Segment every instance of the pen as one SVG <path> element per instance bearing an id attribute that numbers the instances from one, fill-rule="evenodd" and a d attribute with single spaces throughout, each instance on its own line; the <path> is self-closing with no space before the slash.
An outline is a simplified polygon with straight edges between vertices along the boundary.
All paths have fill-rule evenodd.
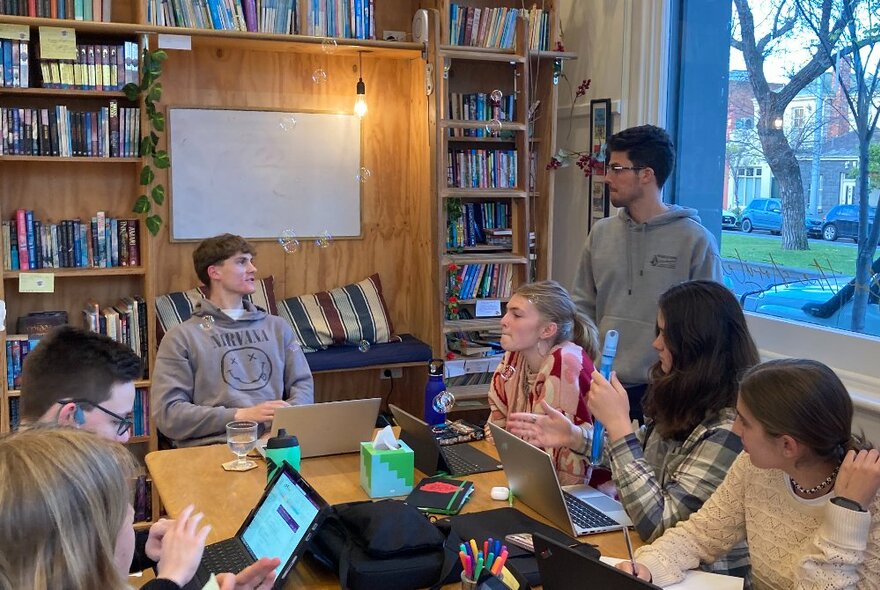
<path id="1" fill-rule="evenodd" d="M 633 553 L 632 544 L 628 532 L 628 528 L 625 524 L 622 529 L 624 536 L 626 546 L 631 564 L 632 568 L 632 572 L 633 576 L 638 576 L 638 572 L 635 561 Z"/>

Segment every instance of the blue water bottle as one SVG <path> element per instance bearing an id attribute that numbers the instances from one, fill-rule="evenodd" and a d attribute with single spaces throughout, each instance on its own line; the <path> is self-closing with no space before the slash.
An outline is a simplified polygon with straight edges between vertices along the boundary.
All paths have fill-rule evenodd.
<path id="1" fill-rule="evenodd" d="M 609 330 L 606 334 L 600 364 L 600 372 L 604 378 L 610 381 L 611 377 L 612 367 L 618 344 L 619 334 L 616 330 Z M 594 420 L 593 427 L 593 433 L 590 460 L 591 465 L 599 465 L 602 456 L 604 437 L 604 427 L 598 420 Z"/>
<path id="2" fill-rule="evenodd" d="M 424 421 L 430 425 L 437 425 L 445 423 L 445 415 L 437 411 L 434 406 L 434 401 L 435 397 L 446 389 L 443 376 L 444 374 L 444 362 L 440 359 L 431 359 L 429 362 L 429 379 L 425 389 L 424 408 Z"/>

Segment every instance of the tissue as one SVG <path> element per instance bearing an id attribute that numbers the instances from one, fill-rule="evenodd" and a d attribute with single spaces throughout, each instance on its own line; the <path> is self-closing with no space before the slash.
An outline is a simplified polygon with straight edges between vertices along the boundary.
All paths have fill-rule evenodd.
<path id="1" fill-rule="evenodd" d="M 391 426 L 387 426 L 376 433 L 372 443 L 374 450 L 395 450 L 400 448 L 400 444 L 395 436 Z"/>

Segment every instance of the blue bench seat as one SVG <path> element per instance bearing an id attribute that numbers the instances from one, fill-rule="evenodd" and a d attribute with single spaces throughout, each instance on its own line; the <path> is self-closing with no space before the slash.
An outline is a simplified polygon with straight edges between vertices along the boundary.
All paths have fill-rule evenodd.
<path id="1" fill-rule="evenodd" d="M 312 373 L 352 370 L 364 368 L 383 367 L 426 364 L 433 357 L 431 347 L 427 344 L 409 334 L 401 334 L 401 342 L 391 342 L 372 345 L 368 351 L 362 352 L 354 345 L 332 346 L 327 349 L 305 354 L 306 358 Z"/>

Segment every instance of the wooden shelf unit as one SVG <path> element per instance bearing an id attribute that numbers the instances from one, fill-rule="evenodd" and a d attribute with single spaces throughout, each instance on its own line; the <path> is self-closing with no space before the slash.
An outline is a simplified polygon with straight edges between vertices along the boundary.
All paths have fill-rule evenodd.
<path id="1" fill-rule="evenodd" d="M 437 314 L 440 318 L 441 338 L 433 344 L 451 363 L 479 361 L 479 357 L 464 357 L 448 350 L 446 337 L 453 334 L 482 331 L 500 331 L 500 318 L 447 319 L 447 280 L 450 264 L 511 264 L 514 289 L 528 281 L 550 278 L 551 269 L 553 174 L 545 168 L 556 147 L 556 113 L 558 102 L 554 71 L 559 65 L 556 60 L 575 58 L 573 54 L 555 51 L 529 49 L 527 41 L 527 21 L 518 17 L 515 47 L 507 50 L 449 44 L 451 4 L 474 8 L 522 8 L 522 3 L 512 0 L 437 0 L 430 3 L 435 10 L 431 22 L 438 44 L 430 47 L 429 56 L 437 73 L 432 109 L 436 121 L 434 139 L 435 182 L 437 202 Z M 511 212 L 511 243 L 507 248 L 478 245 L 453 248 L 447 246 L 447 215 L 451 202 L 476 205 L 492 202 L 507 203 Z M 447 186 L 447 153 L 451 150 L 510 149 L 517 153 L 517 182 L 514 188 L 463 188 Z M 504 96 L 514 95 L 517 103 L 511 120 L 492 124 L 492 136 L 450 136 L 450 130 L 485 128 L 488 121 L 451 119 L 450 94 L 490 93 L 495 89 L 501 90 Z M 488 384 L 452 387 L 457 399 L 466 402 L 461 411 L 484 409 Z M 554 49 L 559 35 L 555 2 L 541 3 L 549 13 L 548 45 Z M 479 300 L 469 294 L 458 303 L 471 314 Z M 490 297 L 498 300 L 503 314 L 509 297 Z M 530 120 L 530 108 L 539 101 L 534 118 Z M 535 236 L 531 247 L 530 234 Z"/>

